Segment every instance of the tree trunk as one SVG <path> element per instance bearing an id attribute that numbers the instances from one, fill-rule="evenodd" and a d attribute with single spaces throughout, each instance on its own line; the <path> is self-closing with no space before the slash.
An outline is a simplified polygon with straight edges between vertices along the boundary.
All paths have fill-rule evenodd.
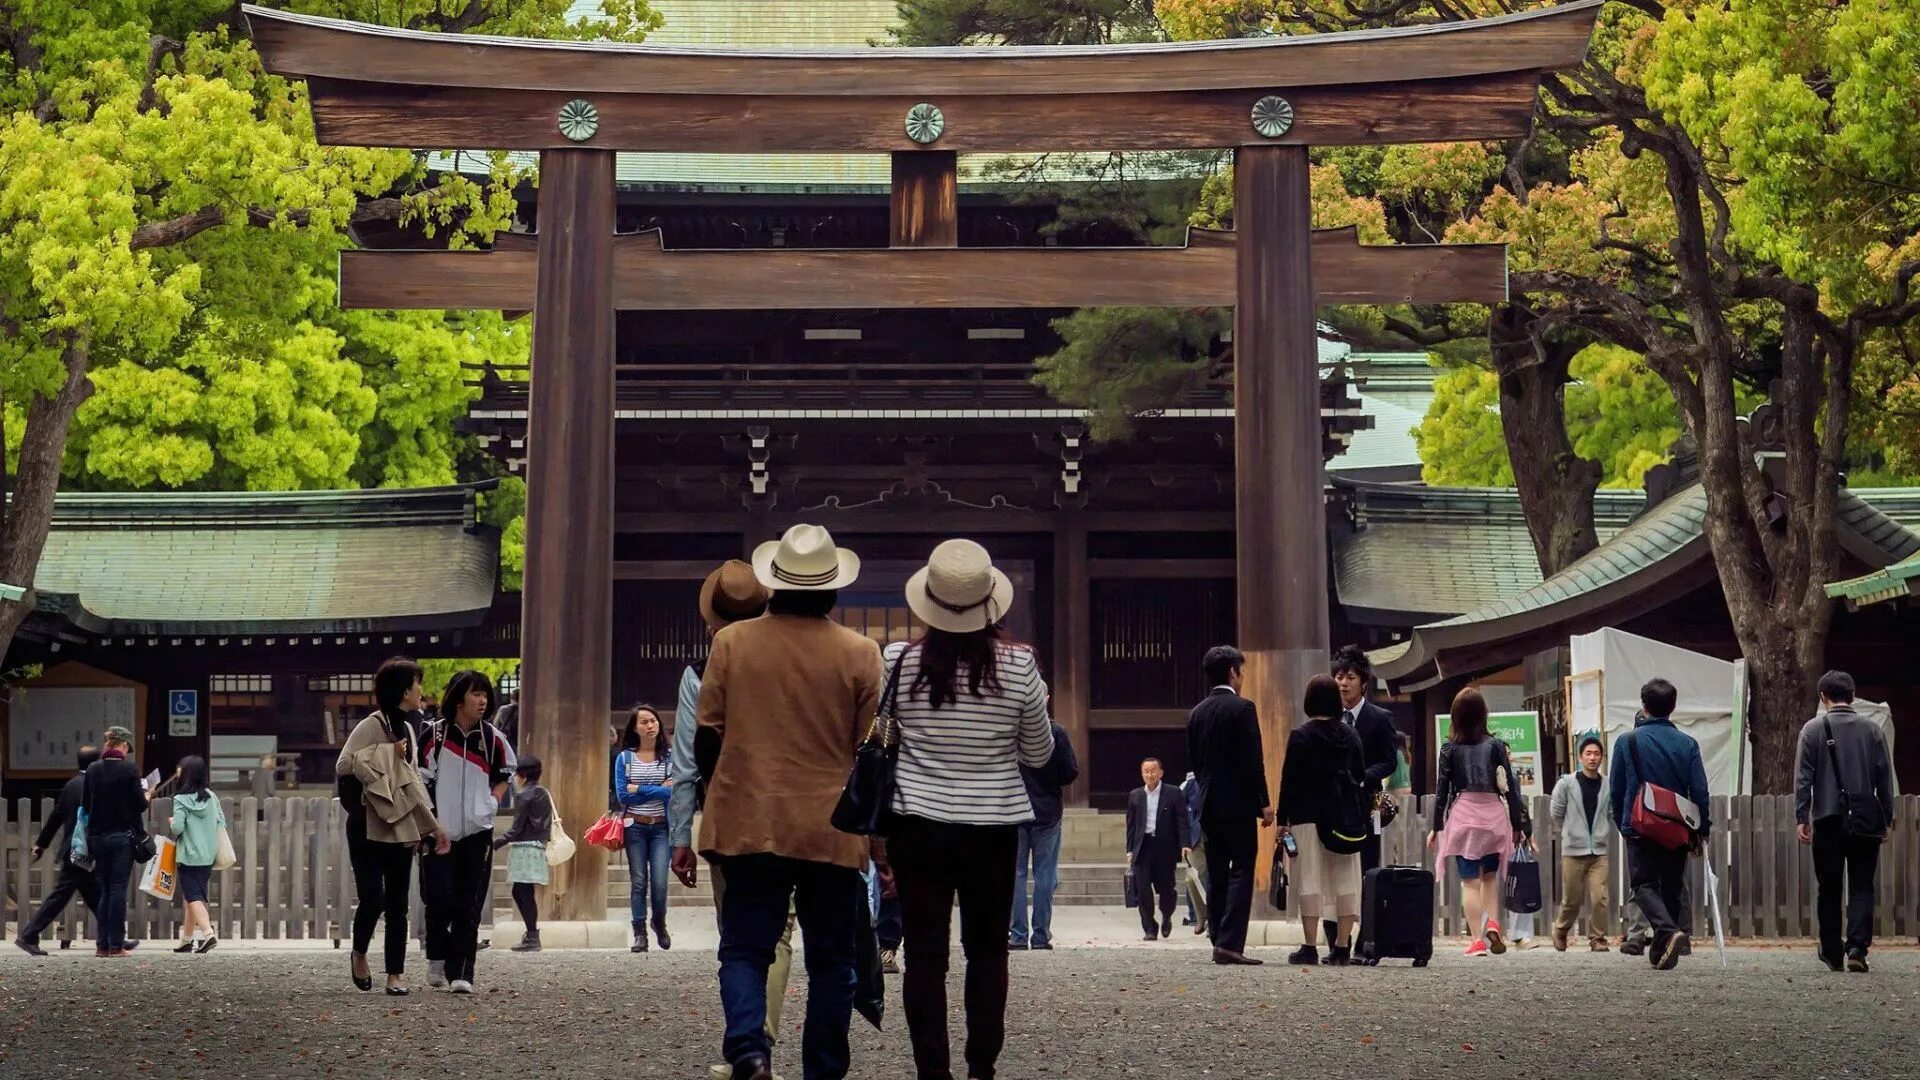
<path id="1" fill-rule="evenodd" d="M 18 601 L 0 600 L 0 656 L 4 656 L 14 636 L 34 606 L 33 580 L 50 528 L 68 431 L 78 408 L 92 390 L 87 376 L 88 350 L 84 344 L 71 344 L 62 355 L 67 376 L 54 398 L 34 396 L 28 406 L 11 501 L 0 532 L 0 582 L 28 588 L 27 596 Z"/>
<path id="2" fill-rule="evenodd" d="M 1522 507 L 1543 576 L 1551 576 L 1599 546 L 1594 523 L 1594 495 L 1603 474 L 1600 464 L 1577 456 L 1566 428 L 1564 392 L 1570 361 L 1578 349 L 1563 342 L 1536 343 L 1527 329 L 1530 317 L 1522 303 L 1495 307 L 1489 325 L 1493 369 L 1498 377 L 1502 427 Z"/>
<path id="3" fill-rule="evenodd" d="M 1808 653 L 1799 639 L 1806 634 L 1781 626 L 1765 635 L 1766 641 L 1758 648 L 1743 648 L 1750 676 L 1749 725 L 1749 749 L 1753 763 L 1753 790 L 1757 793 L 1781 794 L 1793 791 L 1798 735 L 1806 720 L 1813 716 L 1817 706 L 1817 682 L 1824 666 L 1822 661 L 1807 662 Z M 1826 635 L 1823 630 L 1817 635 L 1823 646 Z"/>

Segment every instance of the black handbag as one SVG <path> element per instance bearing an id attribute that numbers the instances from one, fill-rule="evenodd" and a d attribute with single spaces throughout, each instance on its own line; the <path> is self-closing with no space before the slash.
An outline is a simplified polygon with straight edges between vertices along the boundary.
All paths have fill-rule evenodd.
<path id="1" fill-rule="evenodd" d="M 855 753 L 854 763 L 830 821 L 835 830 L 852 834 L 870 836 L 885 833 L 894 790 L 898 748 L 897 687 L 901 664 L 906 652 L 904 648 L 892 665 L 872 726 Z"/>
<path id="2" fill-rule="evenodd" d="M 139 864 L 144 864 L 152 860 L 157 855 L 157 846 L 151 834 L 142 831 L 133 834 L 132 855 L 135 862 Z"/>
<path id="3" fill-rule="evenodd" d="M 1504 909 L 1517 914 L 1528 914 L 1538 912 L 1543 905 L 1543 891 L 1539 863 L 1529 850 L 1522 846 L 1507 863 L 1507 877 L 1503 900 Z"/>
<path id="4" fill-rule="evenodd" d="M 1880 839 L 1888 833 L 1881 804 L 1871 792 L 1867 798 L 1857 801 L 1848 791 L 1843 780 L 1830 718 L 1822 716 L 1824 735 L 1830 763 L 1843 808 L 1845 830 L 1850 835 Z"/>
<path id="5" fill-rule="evenodd" d="M 881 1030 L 885 1007 L 885 993 L 883 963 L 872 918 L 872 910 L 864 893 L 858 899 L 858 914 L 855 969 L 856 977 L 854 1008 L 877 1030 Z"/>
<path id="6" fill-rule="evenodd" d="M 1270 879 L 1268 901 L 1275 911 L 1286 911 L 1288 895 L 1289 881 L 1286 865 L 1284 839 L 1276 840 L 1276 845 Z"/>

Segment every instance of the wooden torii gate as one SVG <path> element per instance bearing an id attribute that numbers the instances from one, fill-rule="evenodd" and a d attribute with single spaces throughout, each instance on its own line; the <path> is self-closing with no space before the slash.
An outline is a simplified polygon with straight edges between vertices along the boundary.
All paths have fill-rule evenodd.
<path id="1" fill-rule="evenodd" d="M 1234 305 L 1239 646 L 1248 654 L 1247 693 L 1259 707 L 1271 780 L 1305 680 L 1328 662 L 1328 589 L 1315 315 L 1317 303 L 1503 301 L 1507 290 L 1503 247 L 1360 247 L 1351 232 L 1314 233 L 1310 228 L 1308 146 L 1509 139 L 1530 133 L 1541 74 L 1582 62 L 1601 0 L 1583 1 L 1479 21 L 1315 36 L 1119 46 L 813 50 L 705 49 L 541 41 L 418 32 L 244 7 L 252 38 L 269 72 L 307 80 L 318 140 L 329 145 L 540 151 L 537 241 L 503 236 L 492 252 L 349 252 L 342 257 L 341 301 L 348 306 L 531 309 L 534 315 L 522 641 L 524 741 L 547 763 L 562 816 L 582 828 L 603 809 L 611 660 L 615 310 L 619 309 L 1173 306 Z M 1236 153 L 1236 230 L 1166 249 L 962 249 L 957 246 L 957 153 L 1223 149 Z M 667 251 L 655 235 L 615 236 L 615 151 L 888 152 L 892 155 L 890 250 Z M 554 918 L 603 918 L 604 853 L 587 845 L 555 882 L 583 881 L 550 904 Z"/>

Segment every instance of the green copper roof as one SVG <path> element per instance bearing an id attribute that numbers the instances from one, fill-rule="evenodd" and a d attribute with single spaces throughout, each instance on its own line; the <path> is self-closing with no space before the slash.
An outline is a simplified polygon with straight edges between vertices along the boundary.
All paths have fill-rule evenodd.
<path id="1" fill-rule="evenodd" d="M 1824 588 L 1829 597 L 1846 600 L 1850 607 L 1858 607 L 1912 595 L 1920 595 L 1920 554 L 1869 574 L 1828 584 Z"/>
<path id="2" fill-rule="evenodd" d="M 62 495 L 35 578 L 39 610 L 64 617 L 73 628 L 92 634 L 325 633 L 389 629 L 427 629 L 477 624 L 492 603 L 498 560 L 498 534 L 476 524 L 476 488 L 467 486 L 399 491 Z"/>

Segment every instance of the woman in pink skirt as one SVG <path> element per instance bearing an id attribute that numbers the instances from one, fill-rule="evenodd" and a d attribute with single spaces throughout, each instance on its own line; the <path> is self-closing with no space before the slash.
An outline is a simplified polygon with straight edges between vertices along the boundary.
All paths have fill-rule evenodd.
<path id="1" fill-rule="evenodd" d="M 1506 862 L 1526 831 L 1526 815 L 1506 745 L 1489 734 L 1487 704 L 1479 692 L 1471 687 L 1461 690 L 1451 705 L 1451 733 L 1439 752 L 1433 830 L 1428 841 L 1441 859 L 1455 858 L 1468 923 L 1475 936 L 1465 953 L 1469 956 L 1504 953 L 1506 945 L 1497 917 Z"/>

